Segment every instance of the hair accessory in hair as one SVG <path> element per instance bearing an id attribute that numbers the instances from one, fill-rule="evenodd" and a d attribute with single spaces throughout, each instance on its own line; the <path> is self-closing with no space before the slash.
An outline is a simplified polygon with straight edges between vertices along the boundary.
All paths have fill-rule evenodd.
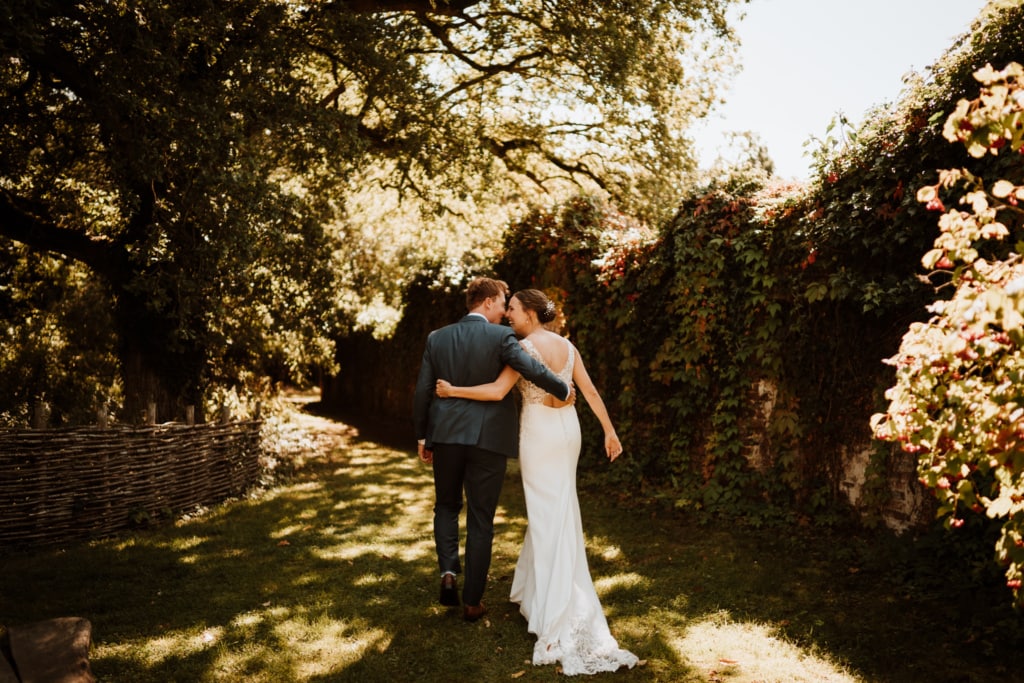
<path id="1" fill-rule="evenodd" d="M 545 303 L 543 309 L 538 312 L 538 320 L 542 323 L 547 323 L 552 321 L 556 318 L 555 307 L 554 303 L 549 298 Z"/>

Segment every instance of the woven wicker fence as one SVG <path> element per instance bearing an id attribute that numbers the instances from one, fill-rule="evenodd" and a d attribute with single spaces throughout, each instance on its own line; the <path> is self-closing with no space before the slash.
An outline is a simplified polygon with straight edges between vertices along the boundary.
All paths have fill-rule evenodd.
<path id="1" fill-rule="evenodd" d="M 106 535 L 129 527 L 146 517 L 157 517 L 219 502 L 243 493 L 255 483 L 259 474 L 260 420 L 191 426 L 173 424 L 115 429 L 84 428 L 0 431 L 0 546 L 38 545 Z"/>

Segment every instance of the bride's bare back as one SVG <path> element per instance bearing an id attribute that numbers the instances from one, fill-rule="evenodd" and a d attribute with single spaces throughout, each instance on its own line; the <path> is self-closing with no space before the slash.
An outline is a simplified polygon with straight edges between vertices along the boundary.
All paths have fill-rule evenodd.
<path id="1" fill-rule="evenodd" d="M 558 373 L 566 366 L 571 346 L 565 343 L 565 339 L 553 332 L 543 329 L 538 329 L 525 338 L 530 340 L 541 355 L 545 364 L 554 372 Z"/>
<path id="2" fill-rule="evenodd" d="M 564 338 L 546 329 L 538 329 L 525 338 L 530 341 L 542 358 L 546 366 L 557 374 L 568 365 L 570 352 L 575 353 L 574 348 L 571 344 L 567 344 Z M 558 408 L 573 404 L 575 400 L 563 401 L 547 393 L 544 400 L 544 405 Z"/>

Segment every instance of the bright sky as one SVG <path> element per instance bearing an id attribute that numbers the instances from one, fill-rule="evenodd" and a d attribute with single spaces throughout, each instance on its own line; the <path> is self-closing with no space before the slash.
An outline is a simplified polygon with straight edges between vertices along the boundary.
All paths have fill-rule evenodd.
<path id="1" fill-rule="evenodd" d="M 737 28 L 742 43 L 738 56 L 741 68 L 720 110 L 711 114 L 707 123 L 694 133 L 703 167 L 713 163 L 723 132 L 753 130 L 767 147 L 779 177 L 806 180 L 810 173 L 803 143 L 813 136 L 822 138 L 831 119 L 841 111 L 855 127 L 869 108 L 896 100 L 903 86 L 902 76 L 909 71 L 923 72 L 950 47 L 957 36 L 966 32 L 986 2 L 982 0 L 753 0 L 743 7 L 746 15 Z"/>

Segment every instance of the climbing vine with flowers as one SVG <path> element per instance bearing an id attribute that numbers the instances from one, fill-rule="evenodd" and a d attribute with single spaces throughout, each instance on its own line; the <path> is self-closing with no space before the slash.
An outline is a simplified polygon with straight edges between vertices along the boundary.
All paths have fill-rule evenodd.
<path id="1" fill-rule="evenodd" d="M 712 513 L 726 512 L 759 521 L 786 510 L 794 489 L 804 488 L 807 478 L 793 473 L 798 464 L 792 442 L 798 432 L 796 414 L 781 400 L 774 414 L 771 471 L 756 471 L 749 466 L 746 437 L 753 410 L 749 394 L 760 379 L 778 377 L 786 302 L 793 296 L 780 273 L 795 261 L 808 259 L 802 243 L 768 230 L 776 203 L 754 192 L 755 186 L 713 189 L 684 203 L 670 225 L 657 233 L 602 203 L 582 198 L 553 212 L 537 211 L 510 229 L 495 272 L 518 288 L 526 283 L 546 291 L 565 311 L 569 336 L 580 349 L 590 372 L 610 405 L 620 436 L 631 445 L 630 456 L 604 475 L 622 482 L 624 491 L 640 489 L 678 509 Z M 764 506 L 766 498 L 778 505 Z"/>
<path id="2" fill-rule="evenodd" d="M 1001 155 L 1017 160 L 1003 166 L 1015 175 L 989 183 L 965 169 L 941 170 L 938 182 L 920 188 L 916 198 L 941 214 L 939 235 L 922 260 L 925 268 L 946 279 L 954 295 L 931 305 L 932 319 L 912 325 L 889 363 L 896 367 L 896 384 L 887 391 L 888 410 L 871 418 L 875 437 L 899 444 L 903 452 L 916 456 L 921 483 L 933 491 L 940 504 L 938 514 L 952 530 L 963 526 L 967 517 L 978 513 L 1003 522 L 995 550 L 1018 605 L 1024 604 L 1024 374 L 1024 242 L 1019 241 L 1024 199 L 1024 67 L 1014 62 L 999 71 L 989 65 L 975 72 L 982 89 L 977 98 L 961 100 L 944 125 L 946 139 L 964 144 L 970 156 Z M 982 257 L 981 252 L 1001 253 L 994 244 L 1016 234 L 1019 242 L 996 257 Z M 947 196 L 965 190 L 954 208 L 946 209 Z"/>

